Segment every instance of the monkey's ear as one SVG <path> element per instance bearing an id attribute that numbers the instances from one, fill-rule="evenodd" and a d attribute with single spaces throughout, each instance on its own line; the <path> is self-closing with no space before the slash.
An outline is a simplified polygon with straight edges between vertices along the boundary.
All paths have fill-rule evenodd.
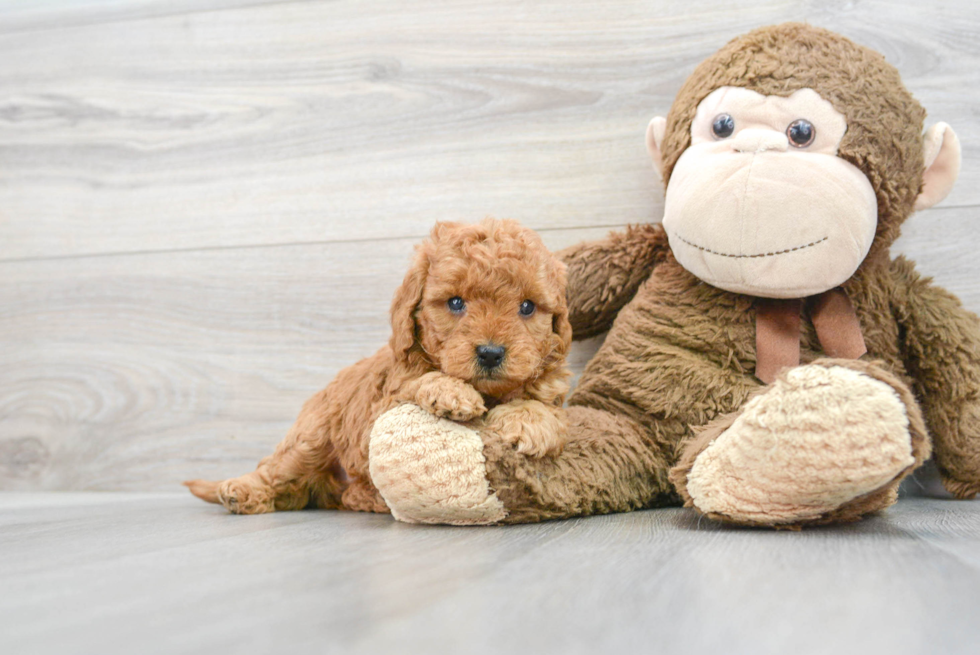
<path id="1" fill-rule="evenodd" d="M 924 170 L 923 177 L 923 186 L 915 202 L 914 209 L 919 210 L 933 206 L 945 198 L 951 190 L 959 174 L 961 162 L 961 151 L 959 141 L 954 131 L 948 124 L 941 122 L 932 126 L 923 137 Z"/>
<path id="2" fill-rule="evenodd" d="M 663 164 L 661 148 L 666 131 L 666 118 L 659 116 L 652 119 L 648 126 L 646 133 L 646 140 L 647 148 L 653 160 L 654 165 L 658 172 L 662 178 L 663 172 Z"/>

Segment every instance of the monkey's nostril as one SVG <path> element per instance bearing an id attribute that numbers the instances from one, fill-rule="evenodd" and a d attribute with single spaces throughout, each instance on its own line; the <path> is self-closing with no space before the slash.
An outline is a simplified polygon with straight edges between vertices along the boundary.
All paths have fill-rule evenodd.
<path id="1" fill-rule="evenodd" d="M 505 357 L 506 351 L 505 347 L 490 343 L 476 346 L 476 353 L 478 362 L 481 368 L 487 370 L 491 370 L 499 367 Z"/>

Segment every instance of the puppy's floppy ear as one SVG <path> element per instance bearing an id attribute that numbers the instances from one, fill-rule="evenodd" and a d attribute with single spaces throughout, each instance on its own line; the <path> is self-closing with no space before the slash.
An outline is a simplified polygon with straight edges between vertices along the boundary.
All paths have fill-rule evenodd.
<path id="1" fill-rule="evenodd" d="M 391 319 L 392 333 L 389 344 L 396 357 L 405 358 L 418 339 L 415 314 L 421 301 L 430 261 L 430 248 L 427 241 L 417 248 L 413 264 L 394 296 L 391 307 Z"/>
<path id="2" fill-rule="evenodd" d="M 552 255 L 553 274 L 552 278 L 556 286 L 557 300 L 552 318 L 553 330 L 559 344 L 555 353 L 558 357 L 564 357 L 570 348 L 572 340 L 572 328 L 569 318 L 566 289 L 567 283 L 567 266 L 556 257 Z"/>

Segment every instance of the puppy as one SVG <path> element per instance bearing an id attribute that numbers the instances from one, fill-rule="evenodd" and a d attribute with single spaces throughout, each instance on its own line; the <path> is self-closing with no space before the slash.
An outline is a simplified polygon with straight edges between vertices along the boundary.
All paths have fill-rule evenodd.
<path id="1" fill-rule="evenodd" d="M 392 335 L 388 344 L 372 356 L 342 370 L 328 386 L 306 402 L 295 424 L 273 454 L 263 459 L 253 473 L 220 482 L 197 480 L 185 482 L 195 496 L 224 506 L 233 513 L 249 514 L 314 507 L 389 512 L 369 476 L 368 443 L 373 423 L 380 414 L 403 402 L 413 402 L 438 416 L 460 421 L 480 419 L 529 456 L 538 457 L 556 454 L 563 448 L 566 431 L 561 405 L 569 388 L 565 356 L 572 340 L 565 295 L 566 267 L 546 249 L 536 234 L 514 221 L 487 219 L 476 225 L 437 223 L 428 240 L 418 246 L 413 265 L 395 295 L 391 310 Z"/>

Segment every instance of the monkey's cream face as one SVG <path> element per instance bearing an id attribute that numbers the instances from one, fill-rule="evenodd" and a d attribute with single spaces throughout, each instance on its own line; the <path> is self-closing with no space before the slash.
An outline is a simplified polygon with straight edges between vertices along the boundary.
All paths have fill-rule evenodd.
<path id="1" fill-rule="evenodd" d="M 800 90 L 788 97 L 766 96 L 743 88 L 721 87 L 701 101 L 691 128 L 691 145 L 676 162 L 666 192 L 663 224 L 675 257 L 684 268 L 711 285 L 734 292 L 774 298 L 791 298 L 817 294 L 839 285 L 852 276 L 871 248 L 877 225 L 877 199 L 870 183 L 860 170 L 836 155 L 847 126 L 844 116 L 812 89 Z"/>

